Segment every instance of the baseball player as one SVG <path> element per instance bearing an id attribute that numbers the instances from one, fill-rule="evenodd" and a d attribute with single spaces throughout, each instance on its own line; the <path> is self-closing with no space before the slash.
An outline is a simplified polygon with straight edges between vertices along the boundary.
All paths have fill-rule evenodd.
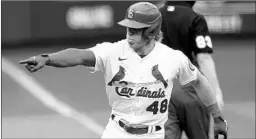
<path id="1" fill-rule="evenodd" d="M 173 86 L 173 80 L 177 80 L 183 85 L 193 86 L 199 92 L 201 100 L 203 101 L 216 121 L 216 134 L 227 134 L 227 124 L 216 102 L 214 91 L 209 83 L 206 79 L 189 60 L 182 52 L 170 48 L 160 43 L 161 37 L 161 27 L 162 17 L 160 12 L 156 6 L 147 2 L 139 2 L 130 6 L 126 13 L 125 19 L 117 23 L 127 28 L 126 39 L 114 43 L 104 42 L 88 49 L 79 49 L 71 48 L 50 54 L 41 54 L 19 62 L 22 64 L 26 64 L 26 68 L 32 73 L 44 67 L 44 65 L 56 67 L 69 67 L 79 65 L 88 66 L 91 72 L 100 71 L 104 72 L 106 91 L 112 111 L 107 125 L 103 133 L 102 138 L 164 138 L 164 125 L 168 117 L 168 105 Z"/>
<path id="2" fill-rule="evenodd" d="M 159 9 L 161 13 L 163 18 L 162 26 L 163 36 L 164 36 L 163 43 L 172 48 L 182 51 L 190 60 L 193 64 L 197 66 L 204 76 L 209 80 L 213 87 L 216 92 L 217 100 L 220 107 L 224 105 L 222 97 L 222 92 L 219 85 L 215 69 L 215 65 L 211 55 L 212 51 L 213 52 L 211 39 L 206 21 L 204 17 L 194 12 L 192 8 L 196 1 L 167 1 L 164 6 Z M 189 139 L 208 139 L 209 137 L 210 116 L 207 110 L 204 105 L 200 100 L 197 95 L 196 91 L 192 88 L 185 88 L 181 89 L 175 88 L 173 92 L 171 97 L 171 101 L 169 107 L 169 118 L 166 124 L 166 138 L 171 139 L 180 139 L 182 131 L 184 131 Z"/>

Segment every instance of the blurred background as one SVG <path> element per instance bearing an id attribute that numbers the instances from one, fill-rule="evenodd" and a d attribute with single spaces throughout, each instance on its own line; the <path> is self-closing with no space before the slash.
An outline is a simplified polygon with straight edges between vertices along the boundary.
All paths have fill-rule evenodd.
<path id="1" fill-rule="evenodd" d="M 105 91 L 103 73 L 90 74 L 86 67 L 56 68 L 49 67 L 32 74 L 27 72 L 23 66 L 18 64 L 19 61 L 38 54 L 55 52 L 69 47 L 82 48 L 89 48 L 100 42 L 106 41 L 114 42 L 125 37 L 125 29 L 117 25 L 117 22 L 123 19 L 127 8 L 136 1 L 18 1 L 1 1 L 1 24 L 2 84 L 1 96 L 2 112 L 2 138 L 94 138 L 99 137 L 107 122 L 110 114 L 110 109 Z M 224 113 L 230 125 L 229 138 L 255 138 L 255 23 L 255 2 L 251 1 L 198 1 L 194 8 L 195 11 L 204 15 L 207 21 L 212 37 L 214 52 L 213 57 L 215 61 L 221 87 L 223 89 L 225 104 Z M 151 1 L 159 7 L 163 5 L 163 1 Z"/>

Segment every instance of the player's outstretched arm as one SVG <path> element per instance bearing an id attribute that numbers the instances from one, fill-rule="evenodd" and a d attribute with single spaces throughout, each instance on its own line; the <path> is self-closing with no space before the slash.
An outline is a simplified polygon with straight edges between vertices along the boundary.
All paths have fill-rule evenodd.
<path id="1" fill-rule="evenodd" d="M 191 82 L 192 86 L 194 87 L 197 92 L 199 97 L 201 100 L 206 106 L 209 112 L 211 113 L 214 120 L 215 125 L 214 126 L 214 133 L 215 139 L 219 138 L 218 137 L 218 135 L 223 135 L 225 139 L 227 138 L 227 134 L 228 126 L 226 120 L 225 121 L 222 113 L 217 103 L 216 99 L 215 92 L 210 83 L 200 72 L 197 72 L 197 79 Z"/>
<path id="2" fill-rule="evenodd" d="M 34 72 L 44 67 L 44 65 L 56 67 L 70 67 L 79 65 L 90 66 L 94 66 L 96 62 L 96 59 L 94 54 L 91 50 L 85 49 L 68 48 L 68 49 L 63 50 L 55 53 L 49 54 L 43 54 L 36 56 L 30 57 L 29 59 L 23 60 L 18 63 L 23 64 L 27 65 L 25 66 L 30 72 Z"/>

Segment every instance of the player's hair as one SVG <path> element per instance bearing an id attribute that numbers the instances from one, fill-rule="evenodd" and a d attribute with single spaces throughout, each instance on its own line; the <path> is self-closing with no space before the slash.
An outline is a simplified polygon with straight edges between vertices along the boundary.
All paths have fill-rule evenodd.
<path id="1" fill-rule="evenodd" d="M 163 38 L 163 33 L 160 29 L 159 34 L 158 32 L 155 36 L 155 40 L 159 42 L 161 42 Z"/>
<path id="2" fill-rule="evenodd" d="M 155 34 L 153 35 L 155 36 L 149 37 L 145 35 L 142 36 L 146 39 L 150 39 L 148 40 L 153 39 L 156 41 L 161 42 L 163 38 L 163 33 L 160 29 L 159 32 L 158 32 Z M 144 33 L 143 32 L 143 34 L 144 34 Z"/>

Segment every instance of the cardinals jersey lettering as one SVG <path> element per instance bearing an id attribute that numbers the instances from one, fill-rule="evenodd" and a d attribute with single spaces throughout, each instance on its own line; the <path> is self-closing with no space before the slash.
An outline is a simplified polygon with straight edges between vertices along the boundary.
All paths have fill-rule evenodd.
<path id="1" fill-rule="evenodd" d="M 197 69 L 194 65 L 192 65 L 186 56 L 180 51 L 172 49 L 161 43 L 156 42 L 154 49 L 146 56 L 142 58 L 128 45 L 127 40 L 122 40 L 115 43 L 104 43 L 98 44 L 94 47 L 90 48 L 94 53 L 96 57 L 96 62 L 95 67 L 91 68 L 92 72 L 96 71 L 100 71 L 104 72 L 106 85 L 106 91 L 109 101 L 109 103 L 112 108 L 112 112 L 121 118 L 132 124 L 157 125 L 164 125 L 167 119 L 168 110 L 168 105 L 173 86 L 173 82 L 176 78 L 183 85 L 184 85 L 196 79 Z"/>

